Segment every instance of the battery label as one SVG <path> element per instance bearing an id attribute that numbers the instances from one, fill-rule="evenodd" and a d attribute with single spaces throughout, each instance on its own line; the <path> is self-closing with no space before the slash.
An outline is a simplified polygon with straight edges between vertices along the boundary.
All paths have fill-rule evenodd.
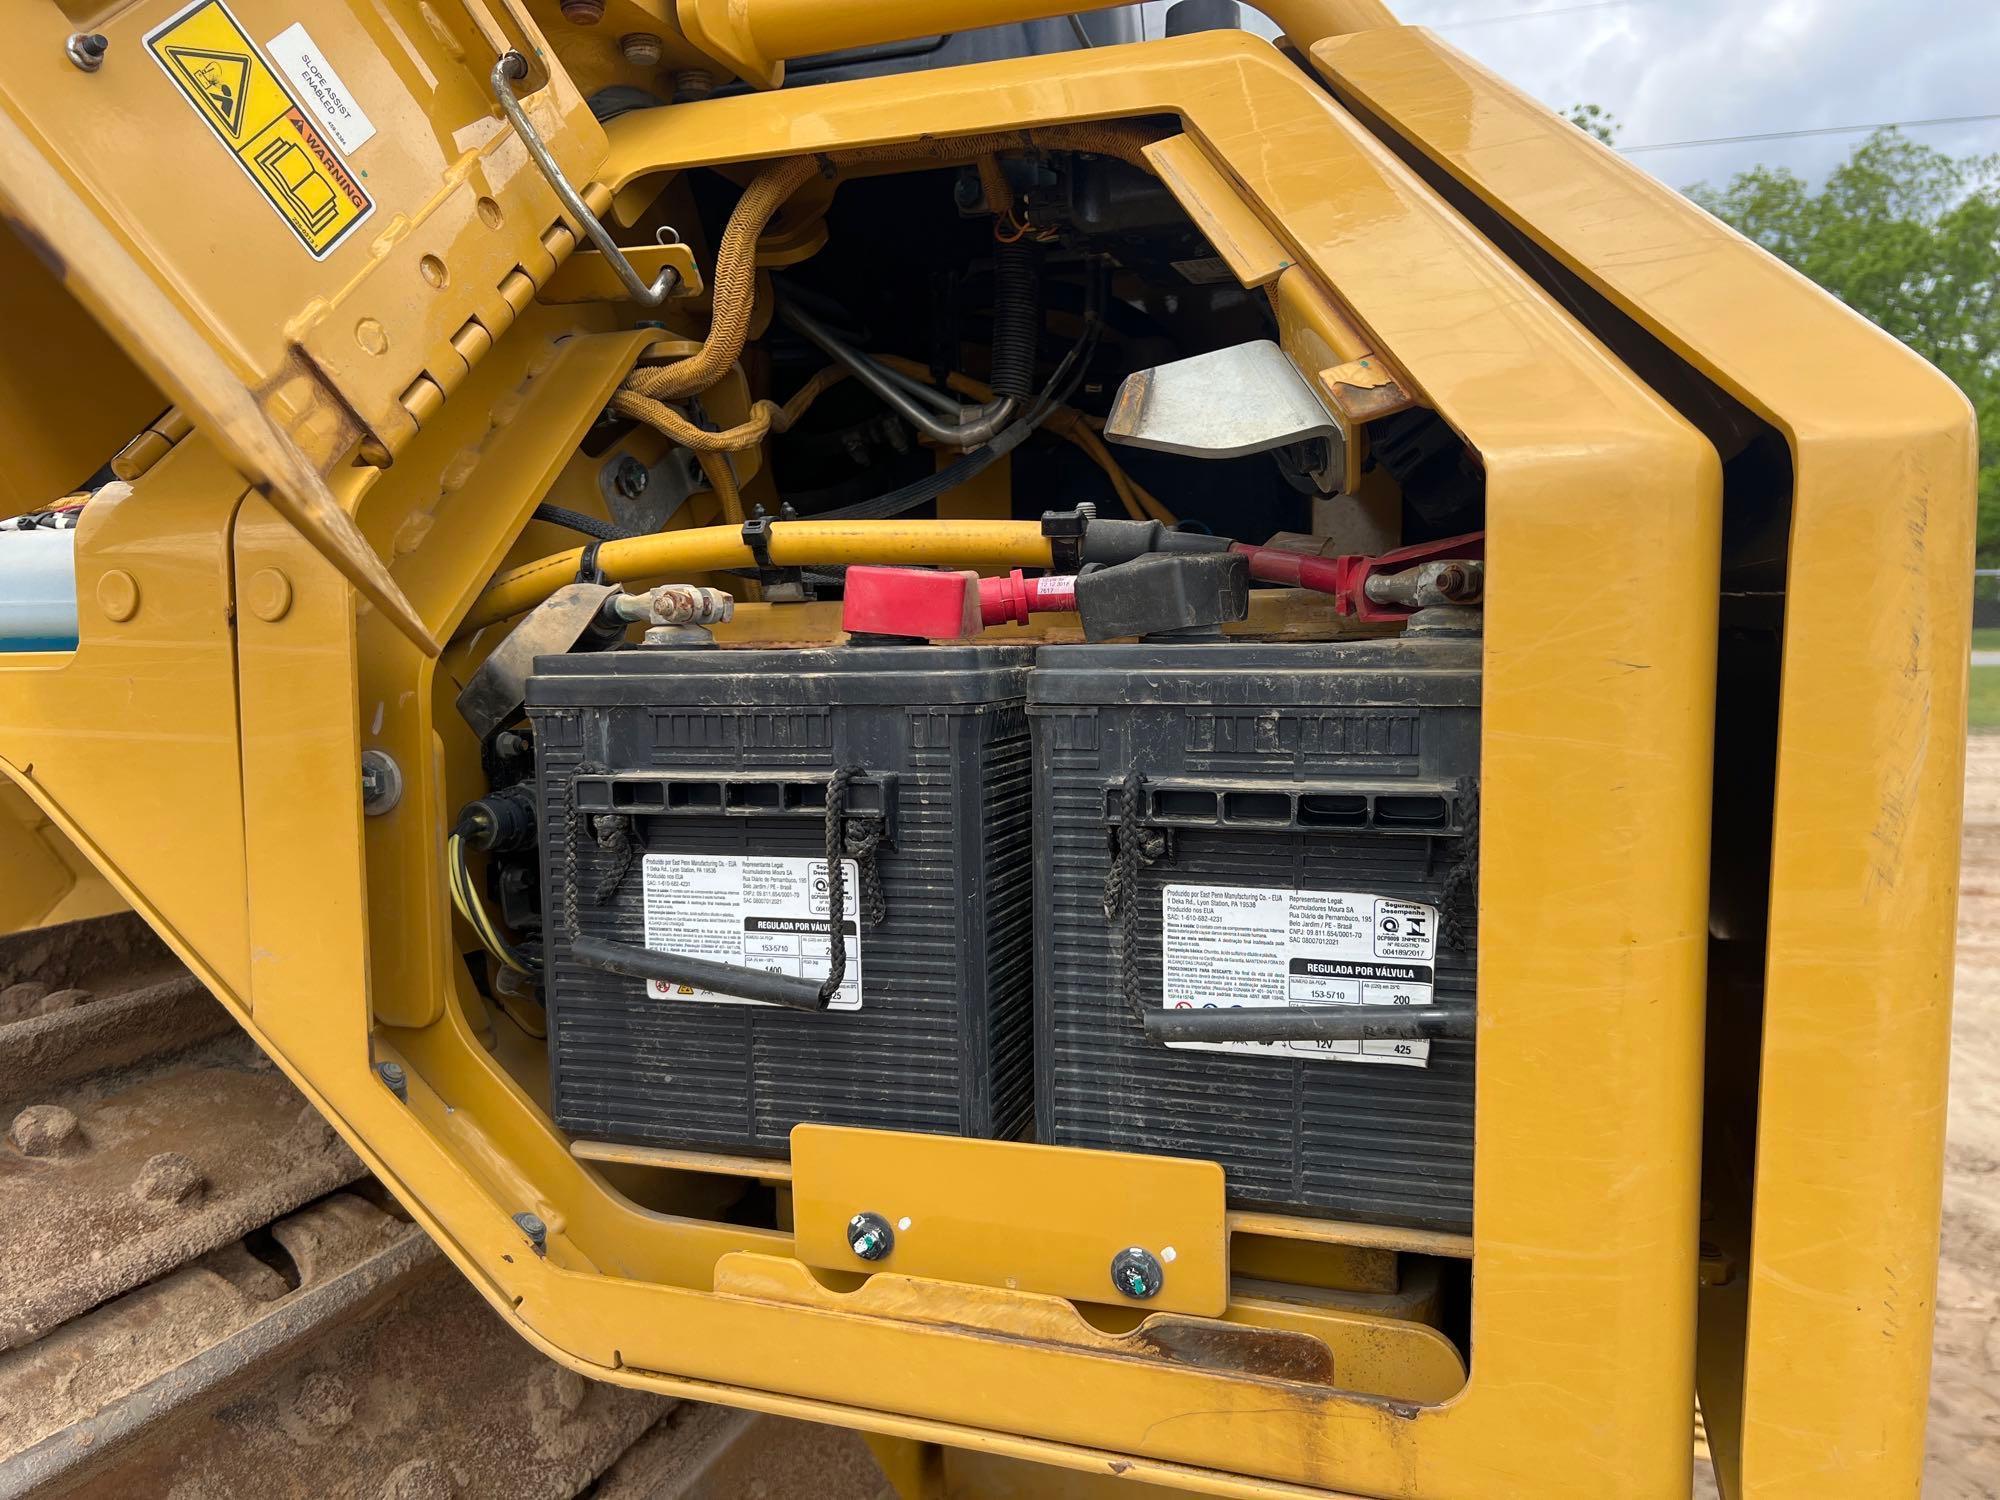
<path id="1" fill-rule="evenodd" d="M 1371 894 L 1175 884 L 1163 890 L 1163 1007 L 1181 1009 L 1347 1005 L 1407 1006 L 1432 1004 L 1438 913 L 1429 905 Z M 1182 1048 L 1262 1055 L 1308 1056 L 1348 1061 L 1422 1067 L 1429 1061 L 1429 1042 L 1416 1040 L 1177 1043 Z"/>
<path id="2" fill-rule="evenodd" d="M 644 939 L 648 949 L 754 968 L 792 977 L 824 980 L 829 973 L 832 924 L 827 860 L 796 857 L 703 856 L 649 853 L 643 857 Z M 840 919 L 847 959 L 841 985 L 827 1009 L 851 1011 L 861 1009 L 862 956 L 859 923 L 859 873 L 855 860 L 843 860 L 843 907 Z M 764 1004 L 691 986 L 647 980 L 645 993 L 654 998 L 738 1004 Z"/>

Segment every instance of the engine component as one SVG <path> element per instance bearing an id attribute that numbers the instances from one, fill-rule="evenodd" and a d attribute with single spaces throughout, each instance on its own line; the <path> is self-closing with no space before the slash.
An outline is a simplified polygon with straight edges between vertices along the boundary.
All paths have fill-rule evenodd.
<path id="1" fill-rule="evenodd" d="M 554 1119 L 574 1137 L 779 1155 L 801 1120 L 1006 1138 L 1022 1131 L 1030 1116 L 1029 749 L 1023 702 L 1029 655 L 1016 647 L 852 646 L 805 651 L 644 649 L 543 659 L 526 689 L 538 755 Z"/>
<path id="2" fill-rule="evenodd" d="M 1320 645 L 1174 643 L 1044 647 L 1031 678 L 1029 710 L 1036 745 L 1037 1113 L 1039 1138 L 1054 1144 L 1210 1158 L 1224 1164 L 1232 1201 L 1243 1206 L 1455 1230 L 1470 1225 L 1477 796 L 1479 643 L 1475 638 L 1409 638 Z"/>

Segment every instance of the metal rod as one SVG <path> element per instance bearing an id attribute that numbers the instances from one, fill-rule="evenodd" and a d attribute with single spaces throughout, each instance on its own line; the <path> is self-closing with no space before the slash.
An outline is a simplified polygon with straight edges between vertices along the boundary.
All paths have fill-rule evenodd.
<path id="1" fill-rule="evenodd" d="M 600 938 L 580 936 L 570 942 L 570 955 L 587 966 L 623 976 L 685 985 L 801 1011 L 819 1012 L 825 1009 L 819 981 L 776 974 L 767 971 L 653 950 Z"/>
<path id="2" fill-rule="evenodd" d="M 874 357 L 863 355 L 882 375 L 918 399 L 926 402 L 944 415 L 954 416 L 964 413 L 964 404 L 948 393 L 882 363 Z"/>
<path id="3" fill-rule="evenodd" d="M 1010 421 L 1018 404 L 1011 396 L 969 409 L 970 419 L 961 424 L 949 424 L 926 410 L 866 354 L 847 344 L 816 319 L 789 301 L 781 301 L 776 309 L 779 317 L 836 361 L 919 430 L 944 445 L 970 450 L 994 436 Z"/>
<path id="4" fill-rule="evenodd" d="M 609 232 L 566 179 L 514 93 L 512 81 L 528 77 L 529 63 L 520 53 L 511 50 L 500 57 L 490 75 L 491 85 L 504 113 L 569 215 L 578 221 L 587 237 L 604 256 L 632 301 L 651 308 L 662 304 L 679 281 L 679 273 L 670 265 L 664 265 L 650 286 L 638 273 Z"/>
<path id="5" fill-rule="evenodd" d="M 1377 1007 L 1373 1006 L 1321 1005 L 1309 1006 L 1176 1009 L 1147 1013 L 1144 1024 L 1147 1037 L 1160 1042 L 1283 1041 L 1341 1041 L 1471 1039 L 1475 1033 L 1475 1012 L 1467 1006 Z"/>

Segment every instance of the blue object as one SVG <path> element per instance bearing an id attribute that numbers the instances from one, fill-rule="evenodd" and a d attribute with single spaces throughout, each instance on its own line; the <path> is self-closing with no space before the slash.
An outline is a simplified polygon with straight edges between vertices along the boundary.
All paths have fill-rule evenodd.
<path id="1" fill-rule="evenodd" d="M 78 619 L 74 557 L 75 530 L 37 529 L 0 532 L 0 652 L 73 651 L 78 645 Z"/>

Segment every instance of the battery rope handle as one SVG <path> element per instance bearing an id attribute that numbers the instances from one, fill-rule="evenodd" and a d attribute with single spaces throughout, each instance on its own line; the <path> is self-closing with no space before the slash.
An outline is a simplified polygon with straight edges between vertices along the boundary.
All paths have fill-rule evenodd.
<path id="1" fill-rule="evenodd" d="M 825 1012 L 845 979 L 847 956 L 843 924 L 838 918 L 845 905 L 845 858 L 853 858 L 862 883 L 863 918 L 873 927 L 884 920 L 887 906 L 875 857 L 884 833 L 879 819 L 852 817 L 846 810 L 847 788 L 863 773 L 852 767 L 836 771 L 828 782 L 825 828 L 831 920 L 829 973 L 823 982 L 783 975 L 747 966 L 723 963 L 582 934 L 580 916 L 579 849 L 583 819 L 576 814 L 574 790 L 576 778 L 603 769 L 581 764 L 566 787 L 563 916 L 572 958 L 586 966 L 619 975 L 682 985 L 805 1012 Z M 609 813 L 596 819 L 595 840 L 608 863 L 593 888 L 594 904 L 607 903 L 619 890 L 634 858 L 628 818 Z"/>
<path id="2" fill-rule="evenodd" d="M 823 1011 L 826 1001 L 817 982 L 584 935 L 580 929 L 579 850 L 582 822 L 575 805 L 575 780 L 603 768 L 580 764 L 566 785 L 562 914 L 572 958 L 586 966 L 619 975 L 688 986 L 803 1011 Z M 594 905 L 609 901 L 623 881 L 633 859 L 627 819 L 614 815 L 598 819 L 597 842 L 610 863 L 593 890 Z"/>
<path id="3" fill-rule="evenodd" d="M 1470 1006 L 1387 1008 L 1348 1006 L 1223 1007 L 1208 1009 L 1162 1009 L 1146 1005 L 1131 917 L 1143 868 L 1174 858 L 1171 832 L 1146 827 L 1141 820 L 1145 783 L 1137 771 L 1130 771 L 1119 788 L 1119 817 L 1112 834 L 1112 858 L 1106 881 L 1103 910 L 1112 927 L 1123 1001 L 1149 1039 L 1161 1043 L 1410 1040 L 1470 1039 L 1475 1033 L 1476 1015 Z"/>

